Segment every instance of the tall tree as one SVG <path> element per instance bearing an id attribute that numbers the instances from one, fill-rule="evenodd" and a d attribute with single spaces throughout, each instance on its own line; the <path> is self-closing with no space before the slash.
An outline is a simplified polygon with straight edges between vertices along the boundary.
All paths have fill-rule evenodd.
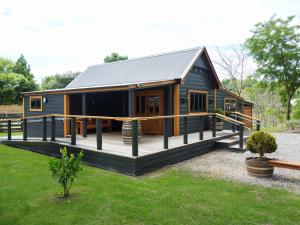
<path id="1" fill-rule="evenodd" d="M 116 62 L 116 61 L 127 60 L 128 58 L 128 56 L 122 56 L 117 53 L 114 52 L 114 54 L 113 52 L 110 56 L 106 56 L 104 60 L 105 63 Z"/>
<path id="2" fill-rule="evenodd" d="M 0 58 L 0 73 L 9 73 L 13 72 L 14 65 L 15 65 L 13 61 L 9 59 L 1 57 Z"/>
<path id="3" fill-rule="evenodd" d="M 74 78 L 78 76 L 80 72 L 75 72 L 69 71 L 63 74 L 58 74 L 47 76 L 42 80 L 41 87 L 42 90 L 57 89 L 63 88 L 67 86 Z"/>
<path id="4" fill-rule="evenodd" d="M 214 61 L 223 74 L 231 80 L 230 84 L 231 84 L 233 92 L 240 96 L 242 95 L 242 90 L 244 89 L 244 85 L 243 81 L 247 75 L 249 75 L 253 72 L 250 70 L 249 63 L 249 58 L 245 48 L 242 46 L 234 46 L 221 50 L 220 48 L 216 47 L 218 54 L 218 60 Z"/>
<path id="5" fill-rule="evenodd" d="M 29 64 L 27 62 L 23 54 L 21 54 L 21 55 L 16 62 L 14 68 L 13 67 L 13 72 L 19 74 L 23 74 L 26 78 L 31 79 L 33 79 L 33 75 L 30 72 L 31 69 Z"/>
<path id="6" fill-rule="evenodd" d="M 254 59 L 255 59 L 258 66 L 257 73 L 263 77 L 266 81 L 275 86 L 281 86 L 283 91 L 280 92 L 281 100 L 287 107 L 287 112 L 286 116 L 287 120 L 290 120 L 291 110 L 291 101 L 297 90 L 300 86 L 300 32 L 299 34 L 300 26 L 299 24 L 293 25 L 292 23 L 295 16 L 291 16 L 286 19 L 276 18 L 274 15 L 269 21 L 256 24 L 254 29 L 252 31 L 253 35 L 245 41 L 245 45 L 249 50 Z"/>

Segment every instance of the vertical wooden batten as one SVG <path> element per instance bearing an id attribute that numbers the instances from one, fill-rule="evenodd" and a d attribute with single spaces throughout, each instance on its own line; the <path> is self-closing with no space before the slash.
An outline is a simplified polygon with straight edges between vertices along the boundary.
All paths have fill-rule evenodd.
<path id="1" fill-rule="evenodd" d="M 26 117 L 25 110 L 25 96 L 23 96 L 22 99 L 23 111 L 22 116 L 23 118 Z"/>
<path id="2" fill-rule="evenodd" d="M 65 94 L 64 97 L 64 137 L 65 137 L 70 134 L 70 125 L 68 121 L 67 122 L 67 118 L 66 116 L 70 114 L 70 96 L 67 94 Z"/>
<path id="3" fill-rule="evenodd" d="M 217 97 L 216 93 L 216 89 L 214 89 L 214 110 L 216 110 Z"/>
<path id="4" fill-rule="evenodd" d="M 178 115 L 180 114 L 179 105 L 180 98 L 179 97 L 179 84 L 175 84 L 174 86 L 173 93 L 173 97 L 174 105 L 173 103 L 174 109 L 174 115 Z M 175 117 L 177 118 L 174 118 L 174 136 L 179 136 L 180 134 L 179 117 Z"/>

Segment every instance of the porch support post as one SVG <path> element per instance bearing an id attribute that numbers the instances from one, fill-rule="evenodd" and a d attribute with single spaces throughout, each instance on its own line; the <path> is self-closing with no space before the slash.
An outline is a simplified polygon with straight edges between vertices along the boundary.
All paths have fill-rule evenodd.
<path id="1" fill-rule="evenodd" d="M 212 137 L 216 137 L 216 117 L 214 114 L 212 117 Z"/>
<path id="2" fill-rule="evenodd" d="M 173 106 L 172 108 L 173 104 L 172 104 L 173 102 L 173 97 L 172 99 L 173 94 L 172 85 L 169 85 L 168 88 L 168 115 L 173 115 Z M 168 136 L 171 137 L 172 135 L 173 120 L 175 118 L 173 118 L 169 120 L 168 121 Z"/>
<path id="3" fill-rule="evenodd" d="M 134 107 L 133 109 L 134 105 L 134 93 L 133 89 L 129 89 L 128 93 L 129 91 L 128 99 L 129 97 L 128 101 L 129 99 L 128 104 L 128 111 L 129 117 L 133 117 L 134 113 Z"/>
<path id="4" fill-rule="evenodd" d="M 45 117 L 47 116 L 43 117 L 43 137 L 42 141 L 47 141 L 47 117 Z"/>
<path id="5" fill-rule="evenodd" d="M 23 119 L 23 141 L 27 141 L 27 119 Z"/>
<path id="6" fill-rule="evenodd" d="M 71 119 L 71 145 L 76 145 L 76 119 L 77 118 L 73 117 Z"/>
<path id="7" fill-rule="evenodd" d="M 260 129 L 260 121 L 258 119 L 256 122 L 256 131 L 259 131 Z"/>
<path id="8" fill-rule="evenodd" d="M 236 126 L 233 122 L 232 124 L 232 132 L 234 133 L 236 130 Z M 237 120 L 236 119 L 236 116 L 234 114 L 232 115 L 233 119 Z"/>
<path id="9" fill-rule="evenodd" d="M 168 149 L 168 141 L 169 127 L 168 118 L 164 118 L 164 149 Z"/>
<path id="10" fill-rule="evenodd" d="M 10 140 L 11 140 L 11 120 L 8 120 L 7 125 L 7 139 Z"/>
<path id="11" fill-rule="evenodd" d="M 138 121 L 136 120 L 132 121 L 131 120 L 132 128 L 132 156 L 138 156 Z"/>
<path id="12" fill-rule="evenodd" d="M 97 150 L 102 150 L 102 120 L 100 119 L 96 119 L 96 132 Z"/>
<path id="13" fill-rule="evenodd" d="M 86 97 L 86 93 L 82 93 L 82 115 L 86 115 L 87 113 Z M 87 120 L 85 117 L 83 120 L 83 134 L 82 132 L 83 137 L 87 137 Z"/>
<path id="14" fill-rule="evenodd" d="M 51 116 L 51 141 L 55 141 L 55 116 Z"/>
<path id="15" fill-rule="evenodd" d="M 200 124 L 199 129 L 199 140 L 203 140 L 203 136 L 204 124 L 204 120 L 203 116 L 200 116 L 199 120 L 200 118 L 200 122 L 199 126 Z"/>
<path id="16" fill-rule="evenodd" d="M 182 118 L 184 119 L 184 137 L 183 135 L 184 139 L 184 144 L 188 144 L 188 123 L 187 122 L 188 118 L 186 117 Z"/>
<path id="17" fill-rule="evenodd" d="M 243 146 L 243 126 L 241 123 L 239 126 L 239 148 L 241 148 L 242 150 Z"/>

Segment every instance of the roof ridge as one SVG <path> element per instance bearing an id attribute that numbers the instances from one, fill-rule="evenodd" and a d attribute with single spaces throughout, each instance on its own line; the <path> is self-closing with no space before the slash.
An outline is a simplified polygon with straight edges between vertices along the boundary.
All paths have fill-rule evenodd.
<path id="1" fill-rule="evenodd" d="M 90 67 L 105 65 L 108 65 L 120 63 L 124 63 L 130 61 L 134 61 L 141 60 L 143 59 L 156 57 L 166 55 L 177 53 L 184 52 L 188 51 L 197 50 L 204 48 L 204 46 L 200 46 L 192 48 L 191 48 L 180 50 L 173 51 L 162 53 L 156 54 L 145 56 L 129 59 L 106 63 L 101 63 L 89 66 Z"/>

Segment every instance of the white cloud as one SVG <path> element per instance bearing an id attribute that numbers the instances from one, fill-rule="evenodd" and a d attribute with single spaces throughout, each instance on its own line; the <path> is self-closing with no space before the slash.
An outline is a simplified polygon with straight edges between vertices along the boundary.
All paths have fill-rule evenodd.
<path id="1" fill-rule="evenodd" d="M 31 64 L 32 70 L 38 80 L 48 74 L 70 70 L 84 70 L 87 66 L 101 62 L 105 56 L 114 51 L 128 55 L 130 58 L 203 45 L 210 47 L 242 43 L 250 34 L 249 30 L 259 21 L 266 20 L 274 13 L 284 17 L 294 14 L 299 15 L 300 1 L 261 1 L 257 0 L 251 1 L 218 1 L 214 0 L 206 1 L 193 0 L 179 1 L 161 1 L 156 0 L 148 1 L 137 0 L 119 1 L 69 1 L 55 0 L 39 1 L 31 0 L 25 1 L 5 0 L 0 2 L 0 25 L 2 33 L 0 37 L 0 55 L 16 59 L 22 52 Z"/>

